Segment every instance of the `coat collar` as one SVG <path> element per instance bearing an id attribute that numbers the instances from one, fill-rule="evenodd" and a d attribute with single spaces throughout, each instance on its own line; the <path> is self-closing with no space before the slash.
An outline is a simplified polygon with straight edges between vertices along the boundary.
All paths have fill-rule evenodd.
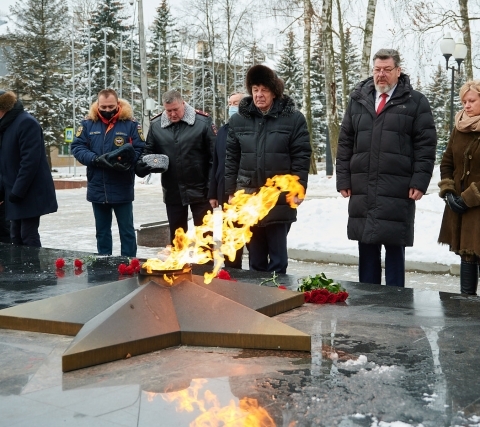
<path id="1" fill-rule="evenodd" d="M 119 102 L 121 107 L 121 113 L 118 120 L 134 120 L 132 107 L 126 100 L 119 98 Z M 91 105 L 89 113 L 86 118 L 87 120 L 91 120 L 95 122 L 99 120 L 98 113 L 97 115 L 98 109 L 98 103 L 94 101 Z"/>
<path id="2" fill-rule="evenodd" d="M 296 110 L 295 104 L 294 100 L 287 95 L 283 95 L 283 97 L 279 99 L 276 98 L 272 107 L 268 114 L 265 116 L 273 117 L 275 118 L 279 116 L 289 116 L 293 114 Z M 252 96 L 247 96 L 240 101 L 238 114 L 245 118 L 250 118 L 253 116 L 262 116 L 262 114 L 254 104 Z"/>
<path id="3" fill-rule="evenodd" d="M 185 102 L 185 112 L 183 117 L 181 120 L 191 126 L 195 123 L 195 118 L 196 116 L 195 109 Z M 171 125 L 172 123 L 168 118 L 166 111 L 164 111 L 161 116 L 161 128 L 165 128 Z"/>

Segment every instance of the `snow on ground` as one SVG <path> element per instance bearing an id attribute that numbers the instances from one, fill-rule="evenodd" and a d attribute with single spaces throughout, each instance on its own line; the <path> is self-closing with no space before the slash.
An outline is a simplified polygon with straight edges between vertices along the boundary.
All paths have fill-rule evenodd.
<path id="1" fill-rule="evenodd" d="M 290 248 L 358 256 L 357 242 L 348 240 L 346 233 L 348 217 L 348 199 L 343 198 L 336 190 L 335 176 L 327 178 L 324 171 L 320 171 L 318 175 L 310 175 L 306 200 L 299 208 L 297 222 L 293 224 L 288 237 L 288 247 Z M 416 205 L 415 229 L 414 246 L 406 248 L 406 259 L 410 261 L 431 262 L 449 265 L 460 262 L 458 256 L 449 251 L 448 247 L 437 243 L 438 235 L 445 205 L 444 201 L 438 196 L 439 169 L 437 165 L 427 193 Z"/>
<path id="2" fill-rule="evenodd" d="M 327 178 L 324 170 L 315 175 L 310 175 L 306 199 L 298 210 L 298 219 L 292 226 L 288 239 L 288 248 L 358 256 L 357 242 L 348 240 L 346 233 L 348 214 L 348 199 L 344 199 L 336 190 L 335 176 Z M 460 262 L 458 256 L 450 252 L 447 247 L 437 243 L 438 235 L 445 205 L 443 200 L 438 197 L 439 168 L 436 166 L 428 192 L 421 200 L 417 202 L 414 246 L 406 248 L 406 259 L 410 261 L 425 262 L 431 262 L 449 265 Z M 148 184 L 160 188 L 160 174 L 152 174 Z M 72 170 L 68 168 L 60 168 L 54 177 L 71 175 Z M 85 167 L 77 167 L 76 171 L 78 179 L 85 179 Z M 137 191 L 143 190 L 145 179 L 136 177 L 136 183 Z"/>

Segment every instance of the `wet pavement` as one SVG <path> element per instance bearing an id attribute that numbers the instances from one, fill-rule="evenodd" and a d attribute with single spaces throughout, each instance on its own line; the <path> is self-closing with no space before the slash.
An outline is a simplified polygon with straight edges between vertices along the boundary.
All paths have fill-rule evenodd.
<path id="1" fill-rule="evenodd" d="M 91 203 L 86 201 L 86 188 L 56 191 L 60 210 L 56 213 L 41 217 L 40 232 L 43 247 L 82 251 L 93 253 L 96 252 L 95 230 Z M 135 224 L 137 228 L 142 224 L 157 222 L 167 220 L 165 206 L 162 200 L 162 191 L 160 185 L 144 185 L 137 182 L 135 189 L 134 214 Z M 289 260 L 288 273 L 302 276 L 323 272 L 328 276 L 339 280 L 358 281 L 357 266 L 351 265 L 313 263 Z M 434 274 L 406 272 L 406 286 L 417 289 L 432 290 L 459 293 L 459 277 L 448 274 Z M 138 246 L 138 256 L 144 258 L 155 257 L 161 248 L 154 248 Z M 113 217 L 113 255 L 120 255 L 120 246 L 116 222 Z M 246 256 L 243 263 L 245 270 L 248 266 Z"/>
<path id="2" fill-rule="evenodd" d="M 404 289 L 342 281 L 350 296 L 345 303 L 322 305 L 307 304 L 279 315 L 275 319 L 310 335 L 312 339 L 312 352 L 180 346 L 62 374 L 61 357 L 74 338 L 67 336 L 0 329 L 0 426 L 212 426 L 233 425 L 286 426 L 397 427 L 480 426 L 480 372 L 477 351 L 480 345 L 480 298 L 414 288 Z M 117 270 L 121 257 L 98 258 L 86 253 L 57 249 L 18 248 L 0 244 L 0 304 L 2 308 L 89 288 L 122 279 Z M 299 276 L 318 273 L 319 265 L 302 263 L 300 271 L 296 262 L 288 270 L 295 273 L 278 277 L 280 282 L 295 291 Z M 235 279 L 258 285 L 270 276 L 266 274 L 235 270 L 230 272 Z M 67 266 L 61 273 L 54 268 L 57 257 L 66 258 Z M 86 262 L 82 270 L 74 270 L 72 263 L 75 258 L 82 258 Z M 206 268 L 196 266 L 193 273 L 201 274 Z M 328 272 L 335 276 L 335 266 L 327 266 Z"/>

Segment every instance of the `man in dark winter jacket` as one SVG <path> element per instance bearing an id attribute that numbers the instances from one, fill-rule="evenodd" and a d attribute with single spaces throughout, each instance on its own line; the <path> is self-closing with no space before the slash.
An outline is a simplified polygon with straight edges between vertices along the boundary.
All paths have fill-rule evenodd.
<path id="1" fill-rule="evenodd" d="M 144 146 L 142 128 L 133 118 L 132 108 L 127 101 L 118 98 L 117 93 L 112 89 L 104 89 L 99 92 L 97 102 L 93 103 L 86 119 L 82 121 L 71 147 L 74 156 L 79 162 L 87 166 L 87 200 L 92 203 L 96 228 L 97 249 L 99 254 L 112 255 L 112 210 L 116 216 L 121 242 L 121 256 L 135 257 L 137 249 L 133 218 L 134 185 L 135 179 L 134 166 L 141 153 Z"/>
<path id="2" fill-rule="evenodd" d="M 0 90 L 0 169 L 2 184 L 4 190 L 5 218 L 11 221 L 10 230 L 11 240 L 13 244 L 42 247 L 38 230 L 40 221 L 40 216 L 51 213 L 56 212 L 58 208 L 53 180 L 47 160 L 42 129 L 34 117 L 25 111 L 21 102 L 17 98 L 14 92 Z"/>
<path id="3" fill-rule="evenodd" d="M 381 246 L 385 245 L 385 276 L 387 285 L 404 287 L 405 278 L 405 247 L 413 245 L 414 233 L 415 201 L 420 200 L 427 190 L 434 166 L 437 137 L 430 105 L 424 95 L 412 89 L 408 76 L 401 72 L 399 54 L 396 50 L 382 49 L 373 57 L 373 76 L 358 84 L 350 96 L 350 101 L 342 123 L 336 160 L 337 190 L 345 197 L 350 197 L 347 233 L 349 239 L 358 241 L 359 253 L 359 282 L 381 284 Z"/>
<path id="4" fill-rule="evenodd" d="M 283 81 L 277 77 L 274 71 L 263 65 L 255 65 L 248 70 L 246 78 L 246 89 L 251 96 L 244 97 L 239 105 L 239 112 L 230 119 L 227 141 L 225 173 L 225 191 L 231 198 L 235 192 L 242 189 L 251 194 L 256 192 L 266 183 L 267 179 L 278 175 L 291 174 L 299 177 L 299 181 L 306 190 L 311 152 L 310 140 L 306 122 L 302 113 L 296 110 L 294 101 L 288 96 L 283 94 L 284 88 Z M 285 273 L 288 265 L 287 236 L 292 222 L 296 221 L 296 209 L 292 209 L 286 202 L 285 194 L 281 194 L 275 206 L 257 226 L 252 227 L 252 237 L 248 245 L 249 255 L 249 265 L 251 270 Z M 302 201 L 295 197 L 297 205 Z"/>
<path id="5" fill-rule="evenodd" d="M 152 119 L 147 138 L 144 154 L 162 154 L 168 156 L 169 160 L 168 170 L 163 173 L 161 179 L 163 191 L 163 196 L 170 228 L 170 237 L 172 241 L 178 228 L 182 228 L 186 232 L 188 228 L 188 207 L 190 206 L 195 226 L 201 225 L 204 217 L 211 208 L 208 198 L 209 178 L 212 165 L 212 153 L 216 136 L 216 129 L 208 114 L 196 110 L 185 102 L 179 91 L 171 90 L 163 93 L 162 100 L 164 109 L 163 113 Z M 150 170 L 141 158 L 136 167 L 137 176 L 143 177 L 147 175 Z"/>

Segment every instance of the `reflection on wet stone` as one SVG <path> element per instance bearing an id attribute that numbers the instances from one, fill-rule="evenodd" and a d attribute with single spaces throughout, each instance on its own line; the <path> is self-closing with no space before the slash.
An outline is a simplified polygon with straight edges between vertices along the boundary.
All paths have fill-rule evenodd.
<path id="1" fill-rule="evenodd" d="M 432 427 L 445 426 L 476 426 L 480 419 L 480 366 L 478 359 L 480 320 L 480 298 L 453 294 L 343 282 L 350 296 L 344 305 L 305 305 L 279 315 L 274 319 L 312 336 L 312 353 L 266 350 L 245 350 L 233 348 L 179 346 L 64 374 L 61 373 L 61 355 L 71 342 L 71 337 L 0 329 L 0 425 L 74 425 L 80 418 L 90 425 L 152 426 L 190 425 L 218 413 L 263 416 L 264 425 L 305 427 L 310 426 L 334 426 L 349 427 L 383 425 L 390 427 L 395 425 Z M 56 277 L 54 261 L 57 257 L 82 258 L 88 254 L 47 249 L 16 248 L 0 245 L 0 307 L 4 308 L 17 305 L 19 301 L 36 301 L 117 281 L 119 277 L 116 267 L 125 258 L 98 259 L 77 276 L 67 269 L 63 278 Z M 269 277 L 264 273 L 231 270 L 231 274 L 236 280 L 257 284 Z M 195 387 L 205 406 L 192 400 L 193 412 L 177 411 L 181 396 L 192 396 Z M 295 289 L 297 277 L 287 275 L 281 279 L 290 289 Z M 201 275 L 203 267 L 194 266 L 194 274 Z"/>

